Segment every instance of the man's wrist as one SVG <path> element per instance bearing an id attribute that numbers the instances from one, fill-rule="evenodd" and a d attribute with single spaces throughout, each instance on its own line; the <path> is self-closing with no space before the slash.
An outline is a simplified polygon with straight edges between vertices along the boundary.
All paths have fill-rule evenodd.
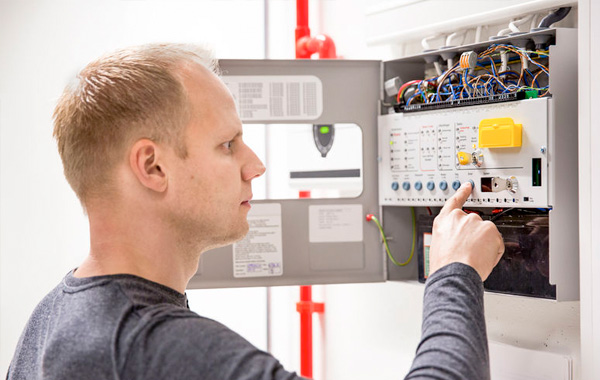
<path id="1" fill-rule="evenodd" d="M 431 274 L 427 280 L 427 284 L 432 283 L 447 277 L 452 276 L 462 276 L 466 277 L 470 279 L 476 283 L 481 284 L 482 282 L 482 277 L 478 272 L 473 266 L 466 263 L 460 262 L 453 262 L 445 265 L 438 269 L 432 274 Z"/>

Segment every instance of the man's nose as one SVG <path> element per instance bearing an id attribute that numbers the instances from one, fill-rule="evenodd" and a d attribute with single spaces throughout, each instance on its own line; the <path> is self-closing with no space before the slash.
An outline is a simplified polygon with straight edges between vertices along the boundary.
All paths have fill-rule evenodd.
<path id="1" fill-rule="evenodd" d="M 242 170 L 242 176 L 244 181 L 249 181 L 260 176 L 264 174 L 266 170 L 266 168 L 262 162 L 254 152 L 251 148 L 247 148 L 248 150 L 248 157 L 247 162 L 244 166 Z"/>

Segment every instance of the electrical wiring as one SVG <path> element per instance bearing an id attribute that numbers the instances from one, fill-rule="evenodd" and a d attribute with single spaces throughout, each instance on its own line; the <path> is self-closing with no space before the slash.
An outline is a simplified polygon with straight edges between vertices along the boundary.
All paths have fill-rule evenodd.
<path id="1" fill-rule="evenodd" d="M 511 21 L 509 24 L 509 28 L 510 28 L 512 32 L 518 33 L 522 31 L 519 28 L 519 26 L 526 23 L 530 21 L 534 16 L 533 14 L 524 17 L 518 20 Z"/>
<path id="2" fill-rule="evenodd" d="M 497 213 L 493 216 L 490 219 L 491 222 L 495 221 L 502 216 L 508 213 L 514 209 L 515 208 L 509 208 L 504 210 L 503 210 Z"/>
<path id="3" fill-rule="evenodd" d="M 418 84 L 419 83 L 423 81 L 419 80 L 414 80 L 403 84 L 400 88 L 398 92 L 397 99 L 397 103 L 400 103 L 400 98 L 401 100 L 403 96 L 406 89 L 412 85 Z"/>
<path id="4" fill-rule="evenodd" d="M 382 240 L 384 244 L 386 251 L 387 255 L 392 263 L 398 266 L 404 266 L 408 265 L 411 261 L 414 255 L 416 240 L 416 218 L 415 211 L 413 207 L 411 207 L 412 221 L 412 245 L 410 255 L 406 261 L 402 262 L 398 262 L 392 255 L 390 251 L 388 243 L 382 226 L 378 219 L 374 215 L 370 214 L 366 215 L 366 220 L 375 222 L 380 232 Z"/>
<path id="5" fill-rule="evenodd" d="M 549 92 L 549 70 L 547 66 L 548 50 L 530 50 L 507 44 L 493 44 L 478 54 L 474 65 L 461 67 L 458 61 L 442 73 L 434 77 L 408 81 L 401 86 L 396 99 L 398 105 L 410 106 L 416 104 L 425 104 L 452 101 L 477 97 L 483 97 L 527 91 L 538 90 L 537 96 L 546 96 Z"/>
<path id="6" fill-rule="evenodd" d="M 547 209 L 545 208 L 528 209 L 524 208 L 509 208 L 505 209 L 497 209 L 492 212 L 493 214 L 489 220 L 493 222 L 497 220 L 501 217 L 513 211 L 517 211 L 521 214 L 531 214 L 535 215 L 546 214 L 552 209 L 550 208 Z"/>

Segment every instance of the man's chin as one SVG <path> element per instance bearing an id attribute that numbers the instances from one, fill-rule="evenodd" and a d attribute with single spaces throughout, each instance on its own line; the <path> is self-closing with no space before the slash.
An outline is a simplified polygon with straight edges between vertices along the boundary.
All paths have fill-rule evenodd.
<path id="1" fill-rule="evenodd" d="M 247 221 L 244 226 L 237 231 L 232 231 L 231 235 L 223 237 L 220 241 L 215 242 L 205 250 L 209 250 L 219 248 L 230 245 L 239 241 L 245 238 L 249 231 L 249 227 Z"/>
<path id="2" fill-rule="evenodd" d="M 245 222 L 240 232 L 236 237 L 232 243 L 239 241 L 245 238 L 247 235 L 249 231 L 249 225 L 247 221 L 243 221 Z"/>

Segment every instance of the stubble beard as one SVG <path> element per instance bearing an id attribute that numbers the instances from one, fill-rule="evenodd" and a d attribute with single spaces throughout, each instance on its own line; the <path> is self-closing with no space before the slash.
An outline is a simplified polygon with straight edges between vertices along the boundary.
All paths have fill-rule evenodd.
<path id="1" fill-rule="evenodd" d="M 243 239 L 247 234 L 249 229 L 248 224 L 245 219 L 240 226 L 239 224 L 229 226 L 220 231 L 214 231 L 213 238 L 207 246 L 205 250 L 213 249 L 221 247 L 226 246 L 239 241 Z"/>
<path id="2" fill-rule="evenodd" d="M 247 235 L 249 228 L 246 218 L 242 220 L 234 220 L 224 224 L 222 220 L 214 219 L 209 220 L 188 213 L 171 222 L 177 236 L 177 250 L 183 253 L 192 260 L 197 260 L 202 253 L 209 250 L 229 245 L 242 239 Z"/>

